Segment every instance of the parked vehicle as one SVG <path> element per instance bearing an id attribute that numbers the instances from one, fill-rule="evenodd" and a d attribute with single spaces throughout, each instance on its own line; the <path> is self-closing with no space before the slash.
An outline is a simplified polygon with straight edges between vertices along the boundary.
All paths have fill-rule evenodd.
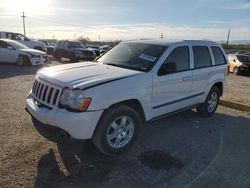
<path id="1" fill-rule="evenodd" d="M 100 54 L 101 50 L 101 47 L 97 45 L 88 45 L 88 49 L 92 49 L 91 50 L 95 51 L 96 55 L 96 56 L 100 56 L 101 52 Z"/>
<path id="2" fill-rule="evenodd" d="M 16 63 L 20 66 L 27 65 L 37 65 L 42 64 L 48 62 L 47 56 L 45 52 L 39 51 L 40 50 L 31 49 L 16 41 L 7 39 L 0 39 L 0 62 L 11 63 Z"/>
<path id="3" fill-rule="evenodd" d="M 104 54 L 105 53 L 111 49 L 113 49 L 108 45 L 103 45 L 105 46 L 101 46 L 100 49 L 100 54 Z"/>
<path id="4" fill-rule="evenodd" d="M 227 69 L 228 65 L 228 61 L 222 48 L 217 43 L 206 41 L 182 41 L 169 43 L 162 41 L 141 40 L 137 41 L 130 41 L 121 43 L 102 56 L 95 62 L 61 65 L 42 69 L 38 72 L 32 89 L 28 95 L 26 101 L 26 107 L 31 116 L 45 124 L 51 125 L 59 128 L 67 132 L 71 137 L 79 139 L 87 139 L 92 138 L 95 145 L 104 153 L 108 155 L 114 155 L 124 151 L 134 142 L 141 126 L 144 121 L 150 121 L 184 110 L 196 108 L 197 112 L 203 116 L 208 117 L 213 115 L 217 107 L 220 97 L 223 94 L 224 82 L 228 74 Z"/>
<path id="5" fill-rule="evenodd" d="M 40 41 L 32 39 L 29 38 L 19 33 L 8 32 L 0 31 L 0 38 L 7 39 L 15 40 L 15 41 L 19 42 L 28 47 L 31 48 L 42 51 L 45 51 L 46 49 L 46 47 L 44 43 Z"/>
<path id="6" fill-rule="evenodd" d="M 55 47 L 55 44 L 47 41 L 45 40 L 41 40 L 46 46 L 46 51 L 47 55 L 53 55 Z"/>
<path id="7" fill-rule="evenodd" d="M 68 58 L 72 61 L 70 62 L 75 62 L 79 60 L 87 60 L 91 61 L 95 60 L 96 56 L 96 55 L 94 51 L 87 48 L 79 41 L 59 40 L 56 44 L 53 56 L 57 59 L 66 58 Z"/>
<path id="8" fill-rule="evenodd" d="M 229 71 L 237 75 L 244 72 L 249 72 L 250 70 L 250 56 L 248 55 L 234 54 L 230 54 L 228 55 L 229 63 Z"/>

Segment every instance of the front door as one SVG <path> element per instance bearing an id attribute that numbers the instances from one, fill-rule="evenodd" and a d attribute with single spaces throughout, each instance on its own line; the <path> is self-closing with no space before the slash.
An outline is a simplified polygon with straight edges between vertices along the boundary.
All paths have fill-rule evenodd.
<path id="1" fill-rule="evenodd" d="M 15 49 L 7 43 L 3 41 L 0 41 L 0 62 L 16 63 L 14 62 L 16 62 L 18 57 L 18 53 L 16 49 Z"/>
<path id="2" fill-rule="evenodd" d="M 190 70 L 190 52 L 188 44 L 187 46 L 181 46 L 174 48 L 168 56 L 163 64 L 159 70 L 158 73 L 153 76 L 153 85 L 152 106 L 152 118 L 159 116 L 182 109 L 191 105 L 190 100 L 192 88 L 192 70 Z"/>

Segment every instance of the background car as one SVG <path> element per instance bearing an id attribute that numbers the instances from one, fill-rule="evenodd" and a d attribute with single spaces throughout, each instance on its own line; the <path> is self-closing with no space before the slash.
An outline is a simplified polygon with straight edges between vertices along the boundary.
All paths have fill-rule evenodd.
<path id="1" fill-rule="evenodd" d="M 16 63 L 20 66 L 27 65 L 37 65 L 42 64 L 48 62 L 47 56 L 46 53 L 38 50 L 28 48 L 28 47 L 16 41 L 8 39 L 0 39 L 0 62 L 11 63 Z"/>
<path id="2" fill-rule="evenodd" d="M 31 39 L 19 33 L 8 32 L 0 31 L 0 38 L 7 39 L 9 39 L 17 41 L 30 48 L 37 49 L 35 50 L 45 51 L 46 49 L 46 45 L 42 42 L 37 40 Z"/>
<path id="3" fill-rule="evenodd" d="M 250 72 L 250 57 L 249 55 L 235 54 L 230 54 L 228 55 L 229 63 L 229 72 L 233 72 L 235 74 L 239 74 L 245 72 Z"/>
<path id="4" fill-rule="evenodd" d="M 103 45 L 105 46 L 101 46 L 100 54 L 103 54 L 110 50 L 111 48 L 113 48 L 108 45 Z"/>
<path id="5" fill-rule="evenodd" d="M 53 55 L 55 47 L 55 43 L 52 43 L 45 40 L 41 40 L 46 46 L 46 51 L 47 55 Z"/>
<path id="6" fill-rule="evenodd" d="M 100 54 L 101 50 L 101 47 L 97 45 L 88 45 L 88 49 L 92 49 L 91 50 L 95 51 L 96 55 L 96 56 L 100 56 L 101 52 Z"/>
<path id="7" fill-rule="evenodd" d="M 79 41 L 59 40 L 56 44 L 53 56 L 57 59 L 65 58 L 69 58 L 71 62 L 75 62 L 79 60 L 84 60 L 93 61 L 96 57 L 95 51 L 89 49 Z"/>

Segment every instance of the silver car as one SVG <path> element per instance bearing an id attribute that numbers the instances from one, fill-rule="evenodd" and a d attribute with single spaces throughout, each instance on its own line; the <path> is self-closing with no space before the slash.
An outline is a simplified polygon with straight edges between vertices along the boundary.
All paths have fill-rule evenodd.
<path id="1" fill-rule="evenodd" d="M 42 64 L 47 62 L 48 61 L 46 53 L 38 50 L 28 48 L 28 47 L 16 41 L 8 39 L 0 39 L 0 62 L 11 63 L 15 63 L 19 65 L 19 66 L 28 65 L 33 65 L 31 66 Z"/>

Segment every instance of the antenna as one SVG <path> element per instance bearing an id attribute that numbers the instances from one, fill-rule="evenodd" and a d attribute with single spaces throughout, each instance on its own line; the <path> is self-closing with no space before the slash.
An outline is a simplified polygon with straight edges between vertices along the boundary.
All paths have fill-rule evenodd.
<path id="1" fill-rule="evenodd" d="M 25 36 L 26 36 L 25 21 L 25 17 L 26 19 L 25 13 L 23 11 L 21 18 L 22 16 L 23 22 L 24 37 Z"/>

